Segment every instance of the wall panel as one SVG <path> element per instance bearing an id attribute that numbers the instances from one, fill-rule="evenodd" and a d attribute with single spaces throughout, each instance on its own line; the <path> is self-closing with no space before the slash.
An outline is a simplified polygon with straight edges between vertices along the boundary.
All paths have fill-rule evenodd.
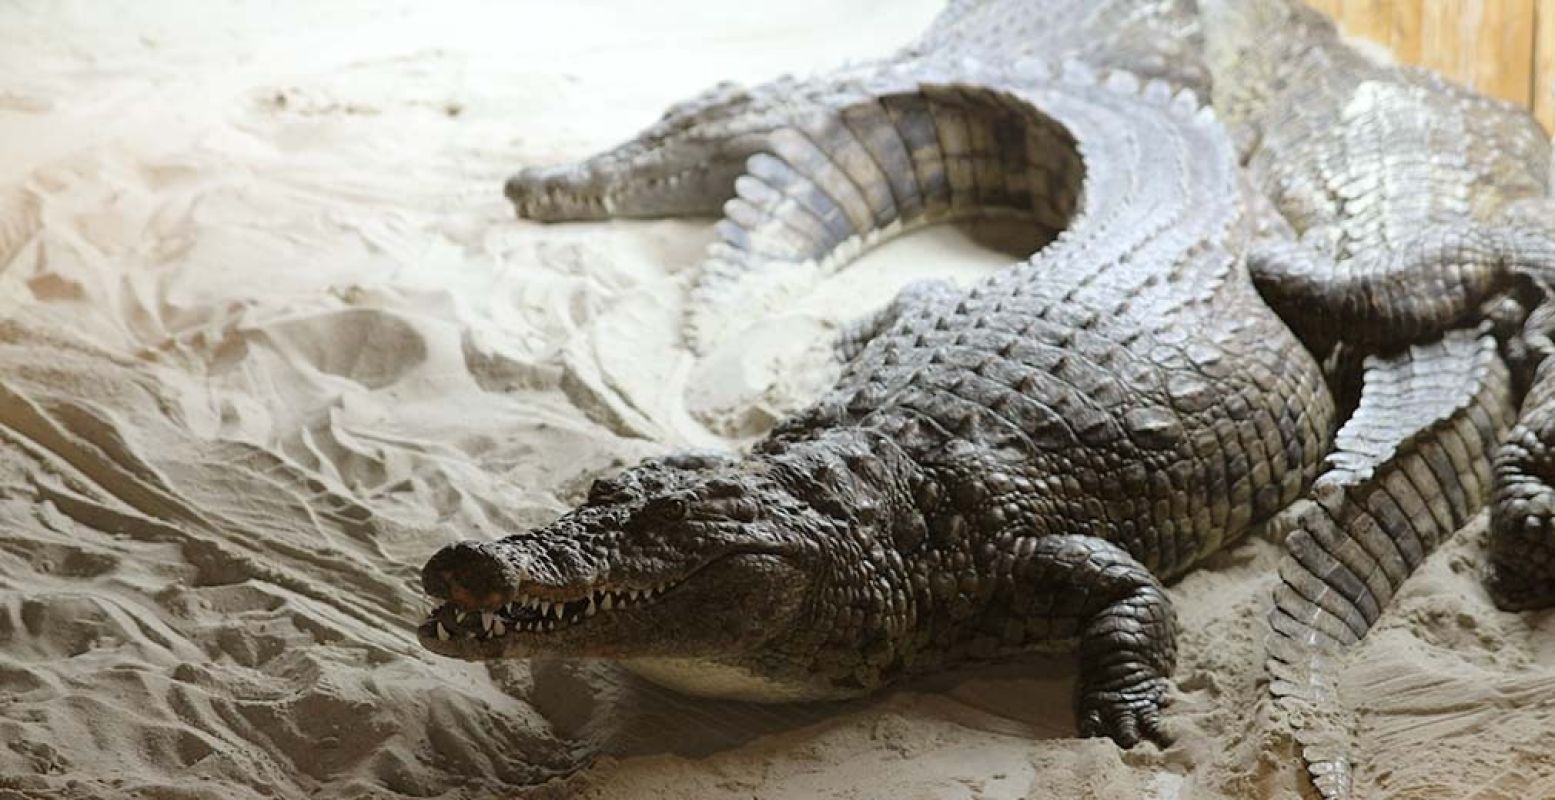
<path id="1" fill-rule="evenodd" d="M 1401 61 L 1423 65 L 1488 94 L 1532 108 L 1548 130 L 1555 129 L 1555 17 L 1555 0 L 1309 0 L 1311 5 L 1337 18 L 1345 32 L 1389 47 Z"/>

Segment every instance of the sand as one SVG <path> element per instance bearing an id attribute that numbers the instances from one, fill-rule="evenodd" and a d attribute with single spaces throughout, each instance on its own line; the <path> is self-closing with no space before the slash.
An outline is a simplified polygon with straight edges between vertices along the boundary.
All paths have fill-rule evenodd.
<path id="1" fill-rule="evenodd" d="M 769 708 L 683 701 L 592 663 L 456 663 L 421 651 L 412 630 L 429 606 L 418 590 L 418 567 L 444 542 L 502 535 L 555 517 L 598 475 L 647 455 L 685 446 L 739 447 L 827 384 L 826 339 L 838 323 L 884 303 L 901 284 L 933 274 L 966 282 L 1012 261 L 988 230 L 940 228 L 913 235 L 759 313 L 754 328 L 700 360 L 684 349 L 678 327 L 688 280 L 712 234 L 707 220 L 545 226 L 513 220 L 499 187 L 511 169 L 583 156 L 637 130 L 667 105 L 727 76 L 750 81 L 885 52 L 927 24 L 937 2 L 623 3 L 391 4 L 330 0 L 277 6 L 260 2 L 0 3 L 0 504 L 0 798 L 442 797 L 447 798 L 1234 798 L 1295 796 L 1294 760 L 1261 695 L 1261 626 L 1278 545 L 1256 536 L 1171 588 L 1183 624 L 1171 747 L 1122 752 L 1108 742 L 1071 739 L 1072 666 L 1058 658 L 941 676 L 842 708 Z M 1342 687 L 1358 717 L 1365 797 L 1555 798 L 1555 615 L 1497 613 L 1476 580 L 1484 532 L 1476 524 L 1430 560 L 1353 659 Z"/>

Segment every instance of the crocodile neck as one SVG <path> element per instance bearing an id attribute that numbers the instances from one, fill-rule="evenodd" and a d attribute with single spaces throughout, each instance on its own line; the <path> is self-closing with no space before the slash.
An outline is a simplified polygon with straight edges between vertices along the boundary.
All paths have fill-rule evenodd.
<path id="1" fill-rule="evenodd" d="M 760 659 L 759 674 L 779 677 L 776 692 L 818 699 L 856 695 L 910 670 L 933 615 L 913 571 L 923 569 L 917 554 L 929 532 L 924 503 L 934 504 L 945 494 L 933 472 L 881 427 L 846 425 L 795 436 L 775 435 L 762 443 L 751 457 L 752 470 L 765 472 L 802 505 L 800 517 L 814 527 L 805 535 L 816 584 L 803 619 L 803 630 L 779 631 Z M 774 686 L 751 687 L 734 680 L 743 695 L 756 690 L 772 693 Z M 659 665 L 657 671 L 685 674 L 685 664 Z M 782 665 L 806 663 L 804 670 L 790 671 Z M 721 663 L 718 673 L 738 677 Z"/>
<path id="2" fill-rule="evenodd" d="M 922 526 L 924 520 L 914 501 L 914 493 L 929 476 L 906 449 L 879 428 L 846 426 L 817 430 L 802 439 L 778 435 L 763 443 L 755 457 L 763 469 L 768 469 L 786 489 L 821 516 L 849 529 L 855 535 L 885 542 L 893 541 L 899 533 Z"/>

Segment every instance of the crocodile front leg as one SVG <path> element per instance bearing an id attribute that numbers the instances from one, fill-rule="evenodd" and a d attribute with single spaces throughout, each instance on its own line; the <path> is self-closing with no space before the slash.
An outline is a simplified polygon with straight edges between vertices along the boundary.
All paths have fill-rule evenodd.
<path id="1" fill-rule="evenodd" d="M 1108 737 L 1127 749 L 1145 738 L 1165 743 L 1161 714 L 1175 662 L 1175 615 L 1157 579 L 1125 550 L 1105 540 L 1077 534 L 1014 539 L 1007 601 L 1021 613 L 1008 619 L 997 635 L 1005 645 L 1024 638 L 1026 645 L 1077 639 L 1080 667 L 1075 706 L 1081 735 Z"/>

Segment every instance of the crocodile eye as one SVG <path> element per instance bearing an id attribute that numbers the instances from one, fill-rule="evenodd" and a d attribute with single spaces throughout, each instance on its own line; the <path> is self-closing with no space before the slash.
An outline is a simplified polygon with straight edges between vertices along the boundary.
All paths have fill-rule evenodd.
<path id="1" fill-rule="evenodd" d="M 644 514 L 657 521 L 667 523 L 683 521 L 688 517 L 690 509 L 688 504 L 684 499 L 677 497 L 664 497 L 650 501 L 644 510 Z"/>

